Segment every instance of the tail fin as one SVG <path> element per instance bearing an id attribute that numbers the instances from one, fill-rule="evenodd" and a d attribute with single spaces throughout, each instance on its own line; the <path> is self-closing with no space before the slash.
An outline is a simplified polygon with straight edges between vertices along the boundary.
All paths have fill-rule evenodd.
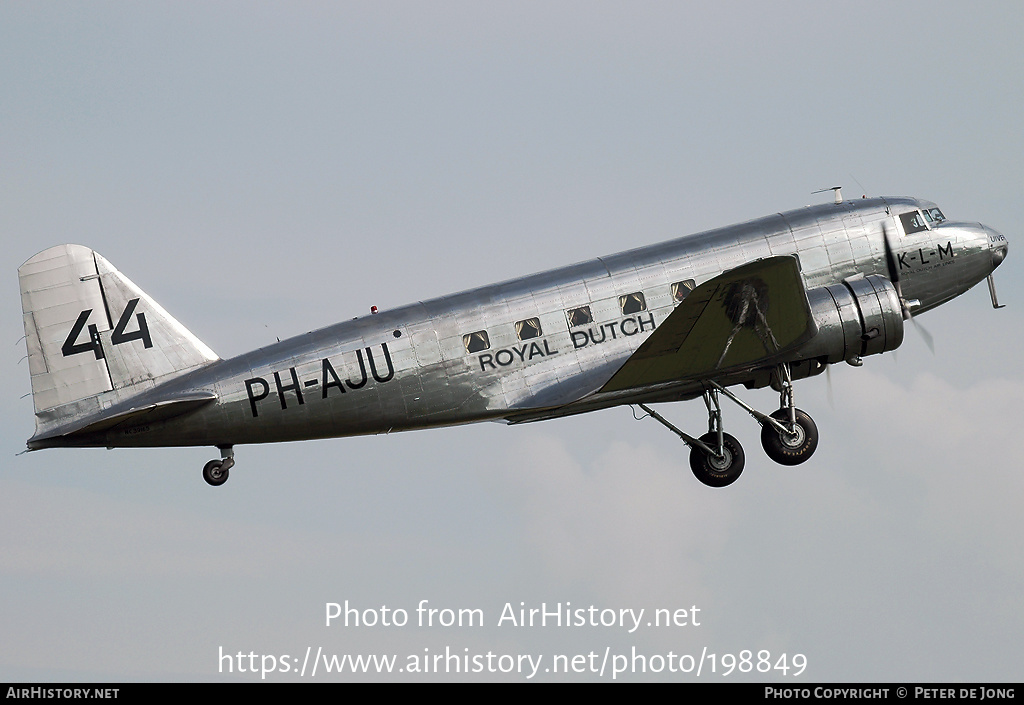
<path id="1" fill-rule="evenodd" d="M 52 247 L 32 257 L 19 268 L 19 275 L 33 397 L 38 426 L 56 425 L 89 409 L 99 409 L 99 396 L 106 392 L 121 391 L 113 396 L 119 400 L 151 387 L 158 383 L 218 360 L 218 356 L 99 254 L 86 247 L 71 244 Z"/>

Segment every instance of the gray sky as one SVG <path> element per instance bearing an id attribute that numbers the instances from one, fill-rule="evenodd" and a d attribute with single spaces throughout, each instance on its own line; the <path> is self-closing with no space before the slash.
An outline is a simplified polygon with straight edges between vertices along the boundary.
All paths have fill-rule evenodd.
<path id="1" fill-rule="evenodd" d="M 0 300 L 8 380 L 0 433 L 0 680 L 220 680 L 218 653 L 353 654 L 458 654 L 685 654 L 805 654 L 805 681 L 1019 681 L 1024 582 L 1020 413 L 1024 374 L 1012 356 L 1023 342 L 1018 228 L 1024 134 L 1021 130 L 1024 16 L 1018 3 L 552 3 L 3 3 L 0 7 L 0 179 L 6 293 Z M 737 407 L 726 407 L 726 425 L 748 449 L 746 473 L 728 490 L 706 489 L 690 475 L 685 446 L 651 420 L 634 421 L 628 407 L 512 429 L 493 424 L 378 437 L 239 447 L 230 483 L 213 490 L 199 476 L 215 449 L 52 450 L 15 457 L 34 428 L 15 269 L 36 252 L 63 241 L 93 246 L 224 358 L 353 316 L 816 202 L 810 191 L 836 184 L 848 195 L 912 195 L 936 201 L 950 218 L 983 222 L 1007 234 L 1012 254 L 996 275 L 1004 310 L 992 311 L 984 286 L 921 318 L 936 340 L 934 356 L 911 329 L 900 352 L 833 369 L 831 407 L 824 376 L 797 384 L 797 403 L 816 418 L 823 439 L 812 462 L 797 468 L 776 467 L 760 452 L 757 425 Z M 700 608 L 700 627 L 497 627 L 504 604 L 612 609 Z M 362 608 L 432 606 L 483 610 L 483 628 L 324 627 L 325 603 L 348 601 Z M 707 420 L 700 401 L 661 409 L 676 424 L 700 432 Z M 776 408 L 773 392 L 746 395 L 762 410 Z M 594 675 L 544 673 L 535 679 L 589 680 Z M 692 679 L 695 675 L 664 673 L 629 676 Z"/>

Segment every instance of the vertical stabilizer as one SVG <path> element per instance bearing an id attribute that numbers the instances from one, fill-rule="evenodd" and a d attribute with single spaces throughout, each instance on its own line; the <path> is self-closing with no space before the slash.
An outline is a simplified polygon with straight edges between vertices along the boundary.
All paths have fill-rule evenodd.
<path id="1" fill-rule="evenodd" d="M 122 389 L 121 398 L 219 359 L 218 356 L 106 260 L 91 249 L 78 245 L 59 245 L 35 255 L 19 268 L 19 276 L 35 412 L 48 423 L 59 423 L 81 406 L 72 403 Z M 72 404 L 65 413 L 59 409 Z"/>

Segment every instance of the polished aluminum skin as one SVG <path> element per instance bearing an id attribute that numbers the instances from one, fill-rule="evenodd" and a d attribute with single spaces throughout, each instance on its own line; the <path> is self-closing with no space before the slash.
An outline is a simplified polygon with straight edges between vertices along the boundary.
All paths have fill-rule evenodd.
<path id="1" fill-rule="evenodd" d="M 99 255 L 79 245 L 59 245 L 35 256 L 19 268 L 36 414 L 36 434 L 27 442 L 30 450 L 61 446 L 219 446 L 369 434 L 491 420 L 518 422 L 550 418 L 621 404 L 685 399 L 700 396 L 711 384 L 763 386 L 776 365 L 791 365 L 794 378 L 820 372 L 825 365 L 894 349 L 903 340 L 903 319 L 950 301 L 990 275 L 1007 253 L 1006 238 L 982 224 L 946 221 L 934 203 L 911 198 L 887 196 L 806 207 L 340 323 L 223 361 Z M 696 340 L 703 308 L 689 297 L 712 296 L 732 286 L 722 310 L 736 325 Z M 760 274 L 728 277 L 760 259 Z M 796 322 L 785 342 L 776 333 L 789 318 Z M 645 366 L 632 355 L 650 338 Z M 660 328 L 678 308 L 680 312 L 663 332 Z M 658 355 L 671 347 L 675 359 Z"/>

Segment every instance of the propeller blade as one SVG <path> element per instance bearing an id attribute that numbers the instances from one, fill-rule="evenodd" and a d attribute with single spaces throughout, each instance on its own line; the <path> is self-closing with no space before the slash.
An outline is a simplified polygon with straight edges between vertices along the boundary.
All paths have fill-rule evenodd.
<path id="1" fill-rule="evenodd" d="M 935 354 L 934 344 L 932 335 L 914 318 L 908 315 L 907 319 L 911 321 L 918 333 L 922 338 L 933 355 Z"/>
<path id="2" fill-rule="evenodd" d="M 891 242 L 889 242 L 889 228 L 883 221 L 882 226 L 882 241 L 886 248 L 886 264 L 889 268 L 889 280 L 896 289 L 896 295 L 899 296 L 899 302 L 900 306 L 903 310 L 903 321 L 910 321 L 914 318 L 910 315 L 910 307 L 903 296 L 903 287 L 900 286 L 899 279 L 899 267 L 896 262 L 896 255 L 893 254 L 893 247 Z"/>
<path id="3" fill-rule="evenodd" d="M 883 241 L 888 272 L 890 280 L 893 284 L 901 304 L 902 313 L 905 320 L 911 319 L 910 310 L 902 291 L 900 280 L 899 268 L 893 250 L 890 240 L 889 230 L 886 223 L 883 222 L 882 227 Z"/>
<path id="4" fill-rule="evenodd" d="M 827 385 L 827 398 L 830 408 L 835 409 L 834 400 L 833 387 L 831 373 L 831 365 L 826 364 L 825 370 Z"/>
<path id="5" fill-rule="evenodd" d="M 892 282 L 899 293 L 899 272 L 894 254 L 892 249 L 887 225 L 883 222 L 882 227 L 883 241 L 887 267 L 890 281 Z M 902 301 L 902 295 L 900 297 Z"/>
<path id="6" fill-rule="evenodd" d="M 890 280 L 894 284 L 901 306 L 903 319 L 911 322 L 931 352 L 935 353 L 933 336 L 912 316 L 908 303 L 903 294 L 900 281 L 899 269 L 890 240 L 888 225 L 883 222 L 882 227 L 883 241 L 887 266 Z"/>

